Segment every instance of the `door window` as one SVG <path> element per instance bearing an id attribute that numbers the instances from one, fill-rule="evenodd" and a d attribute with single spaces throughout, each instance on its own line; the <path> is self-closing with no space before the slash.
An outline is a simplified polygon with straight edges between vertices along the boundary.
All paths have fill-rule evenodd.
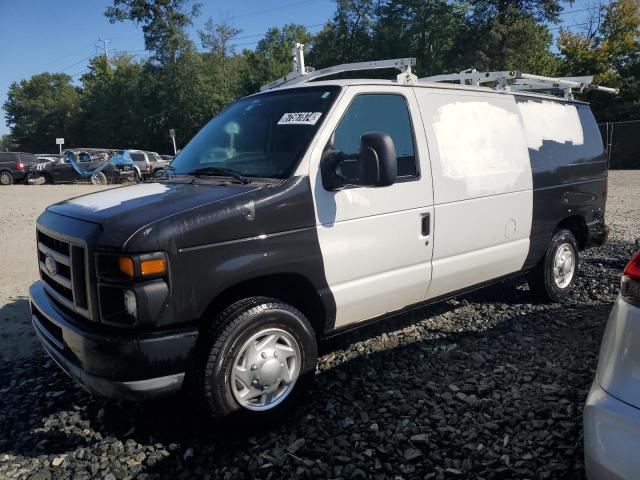
<path id="1" fill-rule="evenodd" d="M 375 131 L 390 135 L 395 145 L 398 165 L 397 174 L 399 180 L 417 179 L 418 173 L 414 145 L 413 132 L 407 102 L 403 96 L 391 94 L 364 94 L 356 97 L 352 102 L 337 128 L 334 135 L 334 147 L 338 150 L 348 154 L 357 153 L 360 147 L 360 137 L 365 133 Z M 345 161 L 339 166 L 340 173 L 348 178 L 355 178 L 356 172 L 356 161 Z"/>

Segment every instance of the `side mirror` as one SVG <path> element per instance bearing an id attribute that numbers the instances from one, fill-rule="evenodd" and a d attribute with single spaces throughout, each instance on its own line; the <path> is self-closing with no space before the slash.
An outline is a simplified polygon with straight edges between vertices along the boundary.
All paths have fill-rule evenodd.
<path id="1" fill-rule="evenodd" d="M 356 154 L 348 154 L 329 148 L 324 152 L 320 165 L 323 187 L 330 191 L 339 190 L 347 186 L 359 186 L 378 187 L 389 186 L 395 183 L 397 175 L 397 160 L 395 146 L 392 139 L 388 134 L 380 132 L 367 132 L 361 136 L 360 151 Z M 337 170 L 344 161 L 354 160 L 353 176 L 347 176 Z"/>

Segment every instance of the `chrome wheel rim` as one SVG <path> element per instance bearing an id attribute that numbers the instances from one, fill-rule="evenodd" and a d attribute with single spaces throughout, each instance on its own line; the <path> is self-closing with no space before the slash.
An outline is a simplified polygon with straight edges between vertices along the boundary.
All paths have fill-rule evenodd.
<path id="1" fill-rule="evenodd" d="M 2 183 L 4 185 L 9 185 L 11 182 L 11 177 L 9 173 L 3 172 L 4 173 L 0 174 L 0 183 Z"/>
<path id="2" fill-rule="evenodd" d="M 104 181 L 104 177 L 99 174 L 95 174 L 91 176 L 91 180 L 93 184 L 97 185 L 101 185 L 105 183 Z"/>
<path id="3" fill-rule="evenodd" d="M 249 410 L 260 411 L 272 409 L 286 399 L 292 390 L 299 376 L 301 359 L 300 347 L 292 335 L 282 329 L 270 328 L 259 331 L 250 337 L 244 344 L 234 359 L 230 378 L 231 390 L 236 401 L 243 407 Z"/>
<path id="4" fill-rule="evenodd" d="M 554 281 L 559 288 L 566 288 L 572 281 L 575 271 L 575 255 L 572 247 L 567 243 L 560 245 L 554 257 L 553 268 Z"/>

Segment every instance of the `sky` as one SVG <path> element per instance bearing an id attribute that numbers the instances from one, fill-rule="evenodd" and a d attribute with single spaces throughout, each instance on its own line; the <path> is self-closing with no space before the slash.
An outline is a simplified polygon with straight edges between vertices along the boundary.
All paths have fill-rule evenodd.
<path id="1" fill-rule="evenodd" d="M 109 40 L 108 46 L 109 50 L 124 50 L 143 53 L 144 45 L 142 30 L 131 22 L 111 24 L 103 14 L 106 8 L 112 4 L 112 0 L 0 0 L 0 106 L 6 99 L 6 94 L 11 83 L 45 71 L 67 73 L 77 80 L 86 70 L 90 57 L 100 52 L 97 48 L 99 38 Z M 202 12 L 189 32 L 193 39 L 197 41 L 197 30 L 202 28 L 208 18 L 228 18 L 234 26 L 242 30 L 237 41 L 238 49 L 253 47 L 270 26 L 280 26 L 292 22 L 310 26 L 309 30 L 314 33 L 320 30 L 323 24 L 333 16 L 335 3 L 331 0 L 199 0 L 203 4 Z M 565 10 L 573 12 L 562 15 L 563 25 L 573 25 L 585 21 L 586 11 L 579 11 L 585 8 L 590 0 L 577 0 Z M 4 111 L 0 109 L 0 135 L 10 132 L 5 123 Z"/>

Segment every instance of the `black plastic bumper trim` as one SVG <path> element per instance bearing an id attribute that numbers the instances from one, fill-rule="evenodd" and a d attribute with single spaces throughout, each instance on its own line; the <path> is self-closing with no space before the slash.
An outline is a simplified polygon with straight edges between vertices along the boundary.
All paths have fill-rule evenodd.
<path id="1" fill-rule="evenodd" d="M 41 284 L 37 282 L 30 287 L 32 318 L 34 329 L 45 350 L 66 373 L 90 392 L 113 398 L 129 400 L 143 400 L 172 393 L 180 390 L 196 343 L 197 331 L 194 327 L 150 334 L 125 332 L 121 335 L 85 330 L 69 321 L 57 310 Z M 52 326 L 56 329 L 59 334 L 54 336 Z"/>

